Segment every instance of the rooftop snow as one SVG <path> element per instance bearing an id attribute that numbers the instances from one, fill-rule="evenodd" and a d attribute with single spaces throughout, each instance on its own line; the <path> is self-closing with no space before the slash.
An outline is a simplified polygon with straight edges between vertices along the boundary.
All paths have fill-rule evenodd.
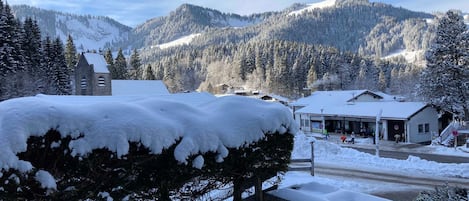
<path id="1" fill-rule="evenodd" d="M 152 95 L 169 94 L 169 92 L 165 85 L 162 81 L 158 80 L 112 80 L 112 94 L 113 96 L 132 95 Z"/>
<path id="2" fill-rule="evenodd" d="M 108 65 L 104 58 L 104 56 L 96 53 L 84 53 L 85 59 L 87 60 L 88 64 L 93 65 L 95 73 L 109 73 L 109 71 L 107 65 Z"/>
<path id="3" fill-rule="evenodd" d="M 289 105 L 296 106 L 306 106 L 312 104 L 319 104 L 319 107 L 322 107 L 321 104 L 326 104 L 330 105 L 335 104 L 333 105 L 338 105 L 342 104 L 355 97 L 366 92 L 368 90 L 350 90 L 346 91 L 317 91 L 315 92 L 311 95 L 307 97 L 301 98 L 294 102 Z"/>
<path id="4" fill-rule="evenodd" d="M 323 107 L 319 107 L 313 104 L 305 107 L 295 112 L 298 113 L 304 113 L 321 114 L 321 113 L 325 116 L 340 116 L 345 117 L 349 116 L 358 117 L 367 117 L 372 118 L 376 116 L 382 110 L 381 118 L 407 119 L 418 111 L 426 107 L 426 104 L 422 102 L 389 102 L 356 102 L 349 104 L 344 103 L 341 105 L 329 105 L 325 104 Z"/>

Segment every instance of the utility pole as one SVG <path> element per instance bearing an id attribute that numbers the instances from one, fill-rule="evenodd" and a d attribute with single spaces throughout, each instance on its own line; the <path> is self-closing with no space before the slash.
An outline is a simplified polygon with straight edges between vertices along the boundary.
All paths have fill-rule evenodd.
<path id="1" fill-rule="evenodd" d="M 379 156 L 379 124 L 381 117 L 382 113 L 382 109 L 380 109 L 380 110 L 376 117 L 375 134 L 375 139 L 376 151 L 375 153 L 378 158 Z"/>

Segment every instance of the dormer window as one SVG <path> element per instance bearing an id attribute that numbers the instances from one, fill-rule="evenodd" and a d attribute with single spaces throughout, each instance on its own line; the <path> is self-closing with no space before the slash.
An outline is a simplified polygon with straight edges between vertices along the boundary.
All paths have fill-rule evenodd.
<path id="1" fill-rule="evenodd" d="M 103 76 L 99 76 L 98 79 L 98 86 L 102 87 L 106 86 L 105 83 L 105 78 Z"/>

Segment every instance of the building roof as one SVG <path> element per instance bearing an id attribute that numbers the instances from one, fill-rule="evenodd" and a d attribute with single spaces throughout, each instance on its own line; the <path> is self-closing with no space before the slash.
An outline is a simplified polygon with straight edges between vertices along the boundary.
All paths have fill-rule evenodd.
<path id="1" fill-rule="evenodd" d="M 381 118 L 386 119 L 408 119 L 416 113 L 425 108 L 427 104 L 420 102 L 409 102 L 387 101 L 381 101 L 377 102 L 360 102 L 336 104 L 328 104 L 322 101 L 321 104 L 312 104 L 303 108 L 302 108 L 295 112 L 299 114 L 315 114 L 319 116 L 338 116 L 343 117 L 366 118 L 375 118 L 382 110 Z"/>
<path id="2" fill-rule="evenodd" d="M 294 106 L 307 106 L 313 104 L 317 106 L 326 105 L 341 105 L 347 102 L 353 102 L 355 98 L 365 94 L 369 94 L 374 96 L 379 99 L 380 102 L 391 101 L 396 101 L 396 97 L 391 95 L 380 92 L 375 92 L 368 90 L 346 90 L 344 91 L 316 91 L 309 96 L 301 98 L 294 102 L 289 105 Z"/>
<path id="3" fill-rule="evenodd" d="M 307 106 L 311 104 L 315 104 L 316 106 L 323 107 L 322 105 L 325 104 L 329 104 L 327 105 L 334 104 L 342 104 L 361 94 L 365 93 L 368 90 L 350 90 L 346 91 L 316 91 L 310 95 L 311 96 L 301 98 L 294 102 L 289 105 L 296 106 Z"/>
<path id="4" fill-rule="evenodd" d="M 78 105 L 94 103 L 101 102 L 134 102 L 144 100 L 150 98 L 159 99 L 168 101 L 177 102 L 183 103 L 188 105 L 197 106 L 207 103 L 216 99 L 216 97 L 211 94 L 204 92 L 198 93 L 197 91 L 192 93 L 161 94 L 157 95 L 144 95 L 122 96 L 69 96 L 47 95 L 40 94 L 35 96 L 36 97 L 50 101 L 62 103 L 67 104 L 74 104 Z"/>
<path id="5" fill-rule="evenodd" d="M 169 92 L 167 88 L 164 83 L 160 80 L 113 80 L 111 81 L 112 87 L 112 95 L 115 96 L 123 96 L 144 95 L 162 95 L 169 94 Z"/>
<path id="6" fill-rule="evenodd" d="M 95 74 L 96 73 L 109 73 L 108 67 L 107 67 L 108 65 L 105 59 L 104 60 L 104 56 L 96 53 L 83 53 L 84 56 L 86 60 L 89 65 L 93 65 Z"/>

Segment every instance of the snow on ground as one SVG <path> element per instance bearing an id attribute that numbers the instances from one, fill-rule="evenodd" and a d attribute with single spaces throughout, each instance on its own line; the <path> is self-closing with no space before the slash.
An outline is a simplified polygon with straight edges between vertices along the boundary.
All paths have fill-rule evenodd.
<path id="1" fill-rule="evenodd" d="M 302 9 L 294 11 L 289 13 L 288 16 L 294 16 L 302 14 L 302 13 L 311 11 L 315 9 L 320 9 L 329 7 L 333 7 L 336 3 L 336 0 L 325 0 L 316 3 L 308 4 L 308 6 Z"/>
<path id="2" fill-rule="evenodd" d="M 196 37 L 202 35 L 199 33 L 195 34 L 193 34 L 186 36 L 180 38 L 170 42 L 157 45 L 151 46 L 151 48 L 157 48 L 164 49 L 177 46 L 186 45 L 192 42 L 192 40 Z"/>
<path id="3" fill-rule="evenodd" d="M 414 63 L 417 62 L 420 57 L 424 54 L 424 50 L 411 51 L 403 49 L 401 49 L 382 58 L 385 59 L 389 59 L 400 56 L 404 57 L 406 61 L 410 63 Z"/>
<path id="4" fill-rule="evenodd" d="M 409 157 L 407 160 L 401 160 L 386 158 L 382 158 L 369 154 L 357 151 L 353 149 L 339 146 L 335 140 L 328 141 L 318 140 L 300 133 L 296 135 L 294 149 L 292 155 L 292 159 L 305 159 L 311 157 L 311 146 L 310 142 L 314 141 L 315 164 L 319 164 L 331 167 L 351 167 L 362 170 L 373 172 L 385 172 L 392 171 L 397 172 L 402 175 L 423 175 L 433 177 L 450 177 L 469 178 L 469 163 L 457 164 L 450 164 L 427 161 L 414 156 Z M 382 183 L 374 183 L 367 180 L 345 180 L 338 178 L 327 178 L 315 176 L 311 176 L 309 172 L 297 172 L 291 171 L 286 173 L 280 185 L 278 190 L 273 191 L 272 194 L 290 200 L 313 200 L 330 201 L 334 200 L 363 201 L 376 201 L 387 200 L 369 194 L 375 193 L 411 190 L 409 186 L 405 186 L 381 182 Z M 441 154 L 465 156 L 469 157 L 469 153 L 462 146 L 458 149 L 435 146 L 422 147 L 423 151 L 433 150 L 432 153 Z M 357 139 L 357 143 L 369 144 L 368 139 Z"/>

